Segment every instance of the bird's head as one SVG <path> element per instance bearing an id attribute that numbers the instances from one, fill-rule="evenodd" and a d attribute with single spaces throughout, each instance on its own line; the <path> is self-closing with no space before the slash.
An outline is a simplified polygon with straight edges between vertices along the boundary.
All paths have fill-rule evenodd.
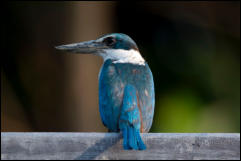
<path id="1" fill-rule="evenodd" d="M 57 46 L 56 49 L 57 49 L 69 52 L 84 54 L 93 54 L 101 56 L 105 60 L 106 60 L 110 59 L 114 61 L 114 63 L 131 63 L 135 64 L 144 65 L 145 62 L 140 53 L 136 44 L 128 35 L 120 33 L 114 33 L 110 34 L 107 34 L 95 40 L 93 40 L 77 43 L 65 45 Z"/>

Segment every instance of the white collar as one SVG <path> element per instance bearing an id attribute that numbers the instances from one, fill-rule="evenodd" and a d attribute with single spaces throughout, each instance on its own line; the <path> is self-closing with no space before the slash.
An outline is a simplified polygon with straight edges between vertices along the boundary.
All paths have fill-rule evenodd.
<path id="1" fill-rule="evenodd" d="M 129 50 L 119 49 L 104 49 L 102 53 L 98 53 L 98 55 L 102 56 L 105 62 L 108 59 L 114 60 L 113 64 L 114 63 L 128 63 L 141 65 L 145 65 L 145 60 L 144 60 L 139 52 L 139 51 L 133 49 Z"/>

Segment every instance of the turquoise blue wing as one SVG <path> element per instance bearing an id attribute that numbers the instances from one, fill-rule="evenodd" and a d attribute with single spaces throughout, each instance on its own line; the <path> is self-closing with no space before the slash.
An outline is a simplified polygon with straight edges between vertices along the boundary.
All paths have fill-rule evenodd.
<path id="1" fill-rule="evenodd" d="M 123 98 L 124 84 L 120 78 L 115 68 L 115 67 L 110 60 L 108 60 L 103 64 L 99 78 L 99 108 L 101 117 L 103 124 L 110 130 L 108 131 L 118 132 L 119 130 L 118 120 L 119 118 L 122 101 Z"/>
<path id="2" fill-rule="evenodd" d="M 122 106 L 120 116 L 119 123 L 119 127 L 122 132 L 123 136 L 123 145 L 124 149 L 128 150 L 129 149 L 142 150 L 146 149 L 146 147 L 142 140 L 140 136 L 141 120 L 141 109 L 137 106 L 139 105 L 137 96 L 138 92 L 134 86 L 127 84 L 124 90 L 124 94 Z"/>

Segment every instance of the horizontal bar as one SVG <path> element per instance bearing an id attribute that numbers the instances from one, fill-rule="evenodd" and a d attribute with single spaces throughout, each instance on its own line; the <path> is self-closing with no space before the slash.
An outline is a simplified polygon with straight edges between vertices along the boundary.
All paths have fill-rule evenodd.
<path id="1" fill-rule="evenodd" d="M 65 160 L 96 159 L 154 159 L 158 160 L 183 159 L 187 160 L 200 159 L 221 159 L 240 160 L 240 133 L 142 133 L 141 135 L 147 147 L 147 150 L 141 151 L 127 150 L 123 150 L 121 134 L 115 133 L 64 133 L 60 132 L 54 133 L 28 133 L 30 132 L 22 133 L 18 133 L 1 132 L 1 159 L 6 160 L 16 159 L 27 160 L 32 159 L 39 160 L 48 159 Z"/>

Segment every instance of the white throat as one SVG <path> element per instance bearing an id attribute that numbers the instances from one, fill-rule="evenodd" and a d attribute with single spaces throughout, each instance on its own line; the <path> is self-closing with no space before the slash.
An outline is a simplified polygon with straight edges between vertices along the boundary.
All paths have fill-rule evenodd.
<path id="1" fill-rule="evenodd" d="M 119 49 L 107 49 L 102 51 L 104 52 L 99 54 L 104 60 L 105 62 L 107 59 L 116 60 L 112 63 L 129 63 L 141 65 L 145 65 L 145 60 L 144 60 L 139 52 L 133 49 L 129 50 Z"/>

